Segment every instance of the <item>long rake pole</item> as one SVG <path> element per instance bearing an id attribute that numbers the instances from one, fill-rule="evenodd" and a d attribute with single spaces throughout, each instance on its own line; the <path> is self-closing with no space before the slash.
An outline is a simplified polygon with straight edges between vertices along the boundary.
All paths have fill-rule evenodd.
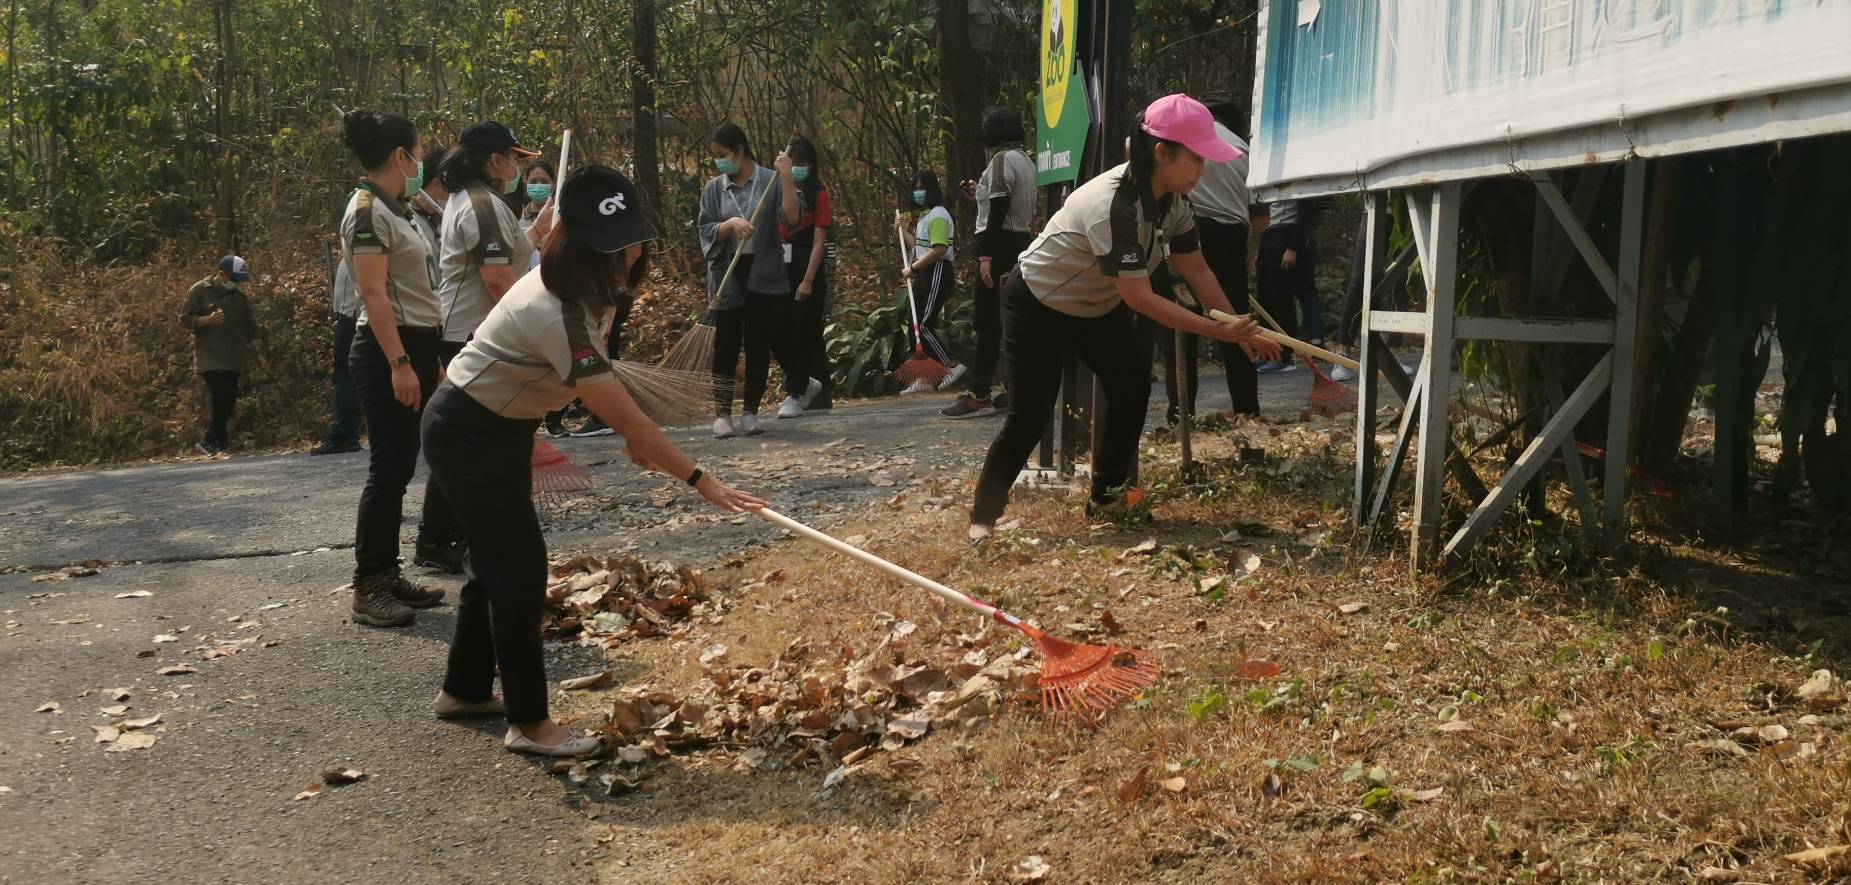
<path id="1" fill-rule="evenodd" d="M 740 244 L 736 244 L 733 255 L 719 285 L 715 291 L 709 298 L 709 307 L 725 292 L 740 258 L 743 253 L 743 249 Z M 778 183 L 774 180 L 761 194 L 748 219 L 749 223 L 756 228 L 771 191 Z"/>
<path id="2" fill-rule="evenodd" d="M 1355 360 L 1287 335 L 1277 329 L 1277 323 L 1255 301 L 1253 305 L 1267 323 L 1276 328 L 1270 329 L 1262 328 L 1258 333 L 1263 337 L 1305 354 L 1317 357 L 1331 363 L 1360 372 L 1360 363 Z M 1210 318 L 1223 323 L 1236 323 L 1240 318 L 1219 310 L 1211 309 L 1209 313 Z"/>

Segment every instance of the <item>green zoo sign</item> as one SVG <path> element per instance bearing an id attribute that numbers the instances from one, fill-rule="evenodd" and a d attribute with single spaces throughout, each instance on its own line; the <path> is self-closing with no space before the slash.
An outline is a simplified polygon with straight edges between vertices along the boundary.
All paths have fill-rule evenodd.
<path id="1" fill-rule="evenodd" d="M 1040 91 L 1037 106 L 1036 183 L 1038 187 L 1076 179 L 1091 120 L 1082 79 L 1076 76 L 1074 47 L 1077 28 L 1077 0 L 1043 0 Z"/>

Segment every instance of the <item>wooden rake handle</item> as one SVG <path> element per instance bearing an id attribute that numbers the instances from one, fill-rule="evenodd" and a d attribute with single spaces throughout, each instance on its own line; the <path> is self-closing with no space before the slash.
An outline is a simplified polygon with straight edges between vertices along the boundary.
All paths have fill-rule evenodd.
<path id="1" fill-rule="evenodd" d="M 707 306 L 711 309 L 716 300 L 722 296 L 729 284 L 743 251 L 743 243 L 736 243 L 734 253 L 718 287 L 709 297 Z M 774 173 L 774 180 L 760 196 L 758 202 L 751 211 L 749 222 L 756 228 L 772 188 L 781 186 L 781 182 L 776 181 L 776 173 Z"/>
<path id="2" fill-rule="evenodd" d="M 1301 352 L 1360 373 L 1360 366 L 1359 362 L 1326 349 L 1313 345 L 1271 329 L 1261 328 L 1258 333 L 1262 337 Z M 1240 318 L 1212 308 L 1209 312 L 1210 318 L 1223 323 L 1236 323 Z"/>
<path id="3" fill-rule="evenodd" d="M 766 507 L 752 512 L 774 524 L 814 541 L 839 553 L 876 568 L 895 578 L 932 593 L 950 602 L 966 607 L 986 616 L 996 617 L 999 612 L 996 608 L 976 599 L 872 554 Z"/>

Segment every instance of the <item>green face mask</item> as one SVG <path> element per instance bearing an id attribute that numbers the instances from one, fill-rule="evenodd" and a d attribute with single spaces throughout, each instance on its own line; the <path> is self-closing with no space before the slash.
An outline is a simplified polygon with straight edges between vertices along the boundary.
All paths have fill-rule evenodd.
<path id="1" fill-rule="evenodd" d="M 714 160 L 715 167 L 724 175 L 733 175 L 738 173 L 741 167 L 738 161 L 730 157 L 722 157 Z"/>
<path id="2" fill-rule="evenodd" d="M 913 190 L 912 196 L 914 203 L 920 206 L 924 206 L 926 202 L 926 190 Z"/>
<path id="3" fill-rule="evenodd" d="M 526 187 L 527 195 L 533 202 L 541 203 L 548 199 L 551 195 L 553 190 L 553 185 L 546 183 L 529 183 Z"/>
<path id="4" fill-rule="evenodd" d="M 406 176 L 403 197 L 409 199 L 414 196 L 422 189 L 425 182 L 424 167 L 420 159 L 414 176 Z"/>
<path id="5" fill-rule="evenodd" d="M 810 171 L 809 167 L 803 166 L 797 166 L 792 168 L 792 175 L 794 180 L 799 183 L 805 182 L 810 176 Z"/>

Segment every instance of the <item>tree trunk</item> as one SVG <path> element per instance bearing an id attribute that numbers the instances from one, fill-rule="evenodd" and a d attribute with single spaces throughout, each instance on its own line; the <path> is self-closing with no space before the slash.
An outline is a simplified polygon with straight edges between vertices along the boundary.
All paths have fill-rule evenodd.
<path id="1" fill-rule="evenodd" d="M 6 169 L 14 169 L 19 160 L 19 149 L 17 127 L 18 68 L 17 63 L 16 41 L 21 4 L 20 0 L 10 0 L 7 21 L 6 51 L 8 71 L 7 92 L 8 150 L 6 162 Z M 18 195 L 19 176 L 10 173 L 7 177 L 7 197 L 9 206 L 15 205 Z"/>
<path id="2" fill-rule="evenodd" d="M 951 193 L 962 193 L 961 181 L 976 179 L 981 173 L 984 157 L 981 129 L 983 100 L 978 81 L 981 67 L 971 42 L 969 0 L 941 0 L 939 7 L 939 37 L 940 91 L 952 125 L 946 134 L 945 153 L 947 167 L 942 184 L 947 195 L 947 207 L 956 207 L 958 230 L 971 231 L 976 208 L 968 200 L 952 198 Z"/>
<path id="3" fill-rule="evenodd" d="M 233 156 L 226 141 L 230 127 L 228 106 L 232 96 L 231 86 L 235 64 L 235 54 L 232 0 L 217 0 L 215 7 L 215 22 L 221 55 L 217 63 L 217 93 L 215 103 L 215 143 L 214 157 L 218 185 L 216 223 L 218 249 L 221 254 L 235 251 L 236 243 L 235 195 L 236 181 Z"/>
<path id="4" fill-rule="evenodd" d="M 1670 157 L 1648 162 L 1653 163 L 1651 200 L 1646 215 L 1640 284 L 1637 305 L 1638 324 L 1635 345 L 1637 359 L 1633 383 L 1629 464 L 1641 463 L 1645 438 L 1644 429 L 1651 424 L 1652 391 L 1661 374 L 1659 368 L 1666 283 L 1671 245 L 1675 236 L 1678 172 L 1678 158 Z"/>
<path id="5" fill-rule="evenodd" d="M 648 217 L 660 228 L 662 221 L 659 137 L 657 124 L 656 87 L 658 73 L 657 60 L 657 12 L 654 0 L 634 0 L 633 57 L 631 73 L 633 134 L 632 154 L 637 185 Z"/>

